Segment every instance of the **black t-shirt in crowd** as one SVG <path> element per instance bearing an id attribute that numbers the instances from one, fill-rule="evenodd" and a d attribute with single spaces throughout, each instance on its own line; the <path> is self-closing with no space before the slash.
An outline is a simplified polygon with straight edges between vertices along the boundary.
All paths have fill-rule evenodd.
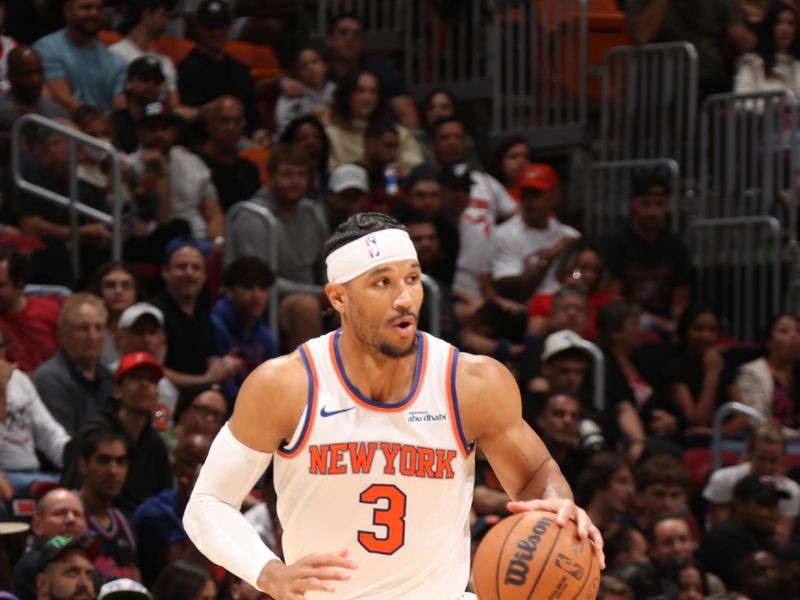
<path id="1" fill-rule="evenodd" d="M 252 162 L 237 156 L 232 164 L 224 163 L 210 156 L 201 149 L 197 149 L 196 153 L 204 161 L 211 171 L 213 182 L 217 190 L 219 200 L 225 213 L 235 203 L 244 200 L 249 200 L 260 187 L 259 175 L 258 170 Z"/>
<path id="2" fill-rule="evenodd" d="M 687 248 L 679 236 L 665 229 L 654 241 L 643 240 L 627 226 L 606 240 L 606 264 L 611 278 L 622 282 L 622 295 L 641 306 L 644 310 L 663 317 L 671 317 L 670 308 L 672 293 L 675 289 L 690 286 L 690 262 Z"/>
<path id="3" fill-rule="evenodd" d="M 165 366 L 178 372 L 197 375 L 205 374 L 209 358 L 215 355 L 214 348 L 214 331 L 209 311 L 198 305 L 192 316 L 186 314 L 165 290 L 152 299 L 152 303 L 163 311 L 167 348 Z"/>
<path id="4" fill-rule="evenodd" d="M 177 67 L 180 98 L 185 105 L 199 107 L 222 95 L 231 95 L 239 99 L 244 104 L 246 119 L 246 131 L 249 135 L 263 126 L 256 99 L 254 82 L 247 66 L 226 54 L 222 61 L 218 62 L 194 48 Z"/>

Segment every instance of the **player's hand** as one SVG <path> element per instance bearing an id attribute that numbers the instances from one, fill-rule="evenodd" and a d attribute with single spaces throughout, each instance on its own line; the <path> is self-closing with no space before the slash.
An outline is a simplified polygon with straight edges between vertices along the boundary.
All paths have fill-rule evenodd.
<path id="1" fill-rule="evenodd" d="M 335 591 L 335 585 L 331 582 L 348 580 L 351 576 L 348 571 L 357 568 L 357 563 L 347 558 L 348 550 L 343 550 L 335 554 L 317 553 L 305 556 L 291 565 L 286 565 L 278 560 L 269 561 L 263 568 L 258 579 L 258 587 L 264 591 L 275 600 L 305 600 L 305 592 L 312 591 L 321 591 L 331 593 Z"/>
<path id="2" fill-rule="evenodd" d="M 513 501 L 508 503 L 509 512 L 516 513 L 530 511 L 543 511 L 556 513 L 556 522 L 559 526 L 563 526 L 570 520 L 576 523 L 578 539 L 589 538 L 600 561 L 601 569 L 605 569 L 605 560 L 603 550 L 604 543 L 600 532 L 585 511 L 577 506 L 572 500 L 563 498 L 554 498 L 523 501 Z"/>

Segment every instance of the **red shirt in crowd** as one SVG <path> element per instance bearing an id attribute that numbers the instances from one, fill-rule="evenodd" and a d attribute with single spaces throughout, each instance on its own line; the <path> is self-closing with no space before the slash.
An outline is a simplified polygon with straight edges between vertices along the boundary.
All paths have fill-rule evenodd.
<path id="1" fill-rule="evenodd" d="M 0 314 L 0 324 L 6 332 L 8 343 L 6 350 L 6 359 L 10 362 L 16 362 L 25 372 L 32 373 L 40 364 L 54 355 L 57 349 L 57 328 L 58 318 L 61 307 L 61 299 L 53 296 L 40 297 L 32 296 L 26 296 L 26 307 L 19 313 Z"/>
<path id="2" fill-rule="evenodd" d="M 593 340 L 596 332 L 596 320 L 598 310 L 605 304 L 611 301 L 620 299 L 616 295 L 605 293 L 597 293 L 589 296 L 589 312 L 587 326 L 585 333 L 584 338 L 588 340 Z M 555 293 L 536 294 L 530 301 L 528 307 L 528 317 L 545 317 L 549 316 L 552 310 L 552 306 Z"/>

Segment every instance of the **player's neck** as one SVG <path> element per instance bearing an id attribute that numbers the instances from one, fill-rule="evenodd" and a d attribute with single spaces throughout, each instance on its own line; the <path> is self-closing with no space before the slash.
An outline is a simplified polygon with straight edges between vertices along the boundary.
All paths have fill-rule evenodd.
<path id="1" fill-rule="evenodd" d="M 354 335 L 343 332 L 339 340 L 338 347 L 344 370 L 351 383 L 364 395 L 374 401 L 390 404 L 400 402 L 407 397 L 413 383 L 419 349 L 408 356 L 400 358 L 392 358 L 374 349 L 359 342 Z"/>

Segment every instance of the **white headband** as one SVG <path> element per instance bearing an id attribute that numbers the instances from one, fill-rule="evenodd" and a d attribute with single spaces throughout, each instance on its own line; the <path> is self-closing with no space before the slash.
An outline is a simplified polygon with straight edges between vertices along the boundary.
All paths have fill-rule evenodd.
<path id="1" fill-rule="evenodd" d="M 328 280 L 333 283 L 341 284 L 350 281 L 376 267 L 387 263 L 404 260 L 417 260 L 417 254 L 414 245 L 406 231 L 399 229 L 385 229 L 361 237 L 339 248 L 330 254 L 326 260 Z"/>

